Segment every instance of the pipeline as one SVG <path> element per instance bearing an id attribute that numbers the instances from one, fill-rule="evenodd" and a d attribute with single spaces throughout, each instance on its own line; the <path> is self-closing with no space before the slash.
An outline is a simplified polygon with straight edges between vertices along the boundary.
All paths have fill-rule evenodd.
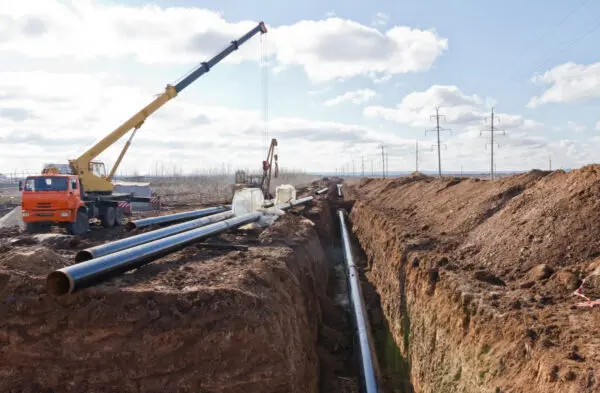
<path id="1" fill-rule="evenodd" d="M 339 198 L 343 198 L 342 186 L 343 185 L 338 183 L 337 185 L 336 183 L 337 189 L 337 194 Z"/>
<path id="2" fill-rule="evenodd" d="M 310 196 L 306 197 L 294 200 L 288 203 L 277 205 L 276 208 L 282 210 L 286 210 L 296 206 L 310 202 L 314 199 L 313 196 Z"/>
<path id="3" fill-rule="evenodd" d="M 347 212 L 343 209 L 338 209 L 338 215 L 339 219 L 347 273 L 350 298 L 356 331 L 359 344 L 359 348 L 361 364 L 361 374 L 364 393 L 379 393 L 380 379 L 380 374 L 376 354 L 375 356 L 374 345 L 369 324 L 368 317 L 361 290 L 358 270 L 354 262 L 351 245 L 350 238 L 346 224 L 346 218 Z"/>
<path id="4" fill-rule="evenodd" d="M 129 222 L 125 225 L 127 230 L 131 230 L 152 225 L 168 223 L 193 219 L 227 211 L 231 207 L 223 206 L 217 206 L 203 209 L 155 217 L 146 218 Z"/>
<path id="5" fill-rule="evenodd" d="M 201 239 L 256 221 L 263 215 L 259 212 L 253 212 L 219 222 L 166 237 L 147 243 L 142 244 L 100 257 L 59 269 L 49 274 L 46 281 L 47 291 L 54 296 L 62 296 L 99 283 L 109 278 L 141 266 L 170 253 L 180 249 Z"/>
<path id="6" fill-rule="evenodd" d="M 315 194 L 320 195 L 325 193 L 328 192 L 329 188 L 326 187 L 326 188 L 321 189 L 316 191 Z"/>
<path id="7" fill-rule="evenodd" d="M 232 210 L 204 217 L 144 233 L 101 245 L 82 250 L 77 253 L 75 259 L 76 262 L 82 262 L 126 249 L 179 233 L 228 219 L 234 216 Z"/>

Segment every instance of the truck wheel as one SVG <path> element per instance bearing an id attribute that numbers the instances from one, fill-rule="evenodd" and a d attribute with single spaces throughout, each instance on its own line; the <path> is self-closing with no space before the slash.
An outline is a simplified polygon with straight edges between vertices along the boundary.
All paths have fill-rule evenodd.
<path id="1" fill-rule="evenodd" d="M 124 209 L 120 207 L 117 207 L 116 210 L 116 214 L 115 223 L 117 226 L 121 226 L 125 224 L 126 222 Z"/>
<path id="2" fill-rule="evenodd" d="M 109 206 L 102 209 L 101 208 L 100 214 L 100 218 L 102 225 L 106 228 L 110 228 L 114 226 L 116 221 L 116 212 L 115 207 L 111 206 Z"/>
<path id="3" fill-rule="evenodd" d="M 73 235 L 80 236 L 84 236 L 89 228 L 89 220 L 88 215 L 84 212 L 78 212 L 77 214 L 76 221 L 70 223 L 67 228 L 69 233 Z"/>

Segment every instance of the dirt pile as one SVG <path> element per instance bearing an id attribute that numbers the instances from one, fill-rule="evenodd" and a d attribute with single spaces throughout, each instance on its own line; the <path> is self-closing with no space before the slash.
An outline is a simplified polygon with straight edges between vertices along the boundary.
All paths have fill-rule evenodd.
<path id="1" fill-rule="evenodd" d="M 583 300 L 572 295 L 583 279 L 599 268 L 600 241 L 600 166 L 589 166 L 569 173 L 536 171 L 491 182 L 465 178 L 435 179 L 418 174 L 399 179 L 366 181 L 345 188 L 346 198 L 357 199 L 352 212 L 353 228 L 367 255 L 370 272 L 366 275 L 380 294 L 384 315 L 388 320 L 393 337 L 410 366 L 411 378 L 416 392 L 593 392 L 600 391 L 600 342 L 597 337 L 600 309 L 576 307 Z M 585 284 L 582 293 L 600 296 L 599 276 L 592 276 Z"/>
<path id="2" fill-rule="evenodd" d="M 246 251 L 201 250 L 192 246 L 106 283 L 64 298 L 52 299 L 44 293 L 43 281 L 30 279 L 66 262 L 49 249 L 40 248 L 30 260 L 14 250 L 0 263 L 0 277 L 27 277 L 32 287 L 2 286 L 0 307 L 0 391 L 39 392 L 43 391 L 64 392 L 99 391 L 106 392 L 314 392 L 318 392 L 319 366 L 317 344 L 321 314 L 320 302 L 327 284 L 327 267 L 324 254 L 312 223 L 290 213 L 261 234 L 255 246 Z M 34 269 L 31 261 L 42 264 Z"/>

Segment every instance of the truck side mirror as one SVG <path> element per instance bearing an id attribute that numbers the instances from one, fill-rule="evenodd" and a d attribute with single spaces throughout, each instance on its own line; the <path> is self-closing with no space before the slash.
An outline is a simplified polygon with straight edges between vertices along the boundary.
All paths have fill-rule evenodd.
<path id="1" fill-rule="evenodd" d="M 23 191 L 23 181 L 21 180 L 20 179 L 18 185 L 19 191 Z"/>

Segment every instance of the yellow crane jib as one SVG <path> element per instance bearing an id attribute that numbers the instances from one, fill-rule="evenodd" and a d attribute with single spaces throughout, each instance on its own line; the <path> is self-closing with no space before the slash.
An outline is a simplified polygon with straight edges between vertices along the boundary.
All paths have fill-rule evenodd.
<path id="1" fill-rule="evenodd" d="M 174 85 L 167 85 L 166 90 L 149 104 L 126 121 L 76 159 L 69 161 L 73 174 L 78 175 L 85 191 L 90 192 L 112 194 L 114 187 L 111 180 L 115 173 L 130 145 L 134 135 L 148 117 L 197 79 L 238 48 L 249 39 L 258 33 L 263 34 L 267 32 L 266 25 L 262 22 L 237 40 L 231 42 L 229 46 L 208 61 L 201 64 Z M 93 162 L 95 158 L 111 146 L 133 128 L 133 131 L 107 177 L 104 164 L 100 162 Z"/>

